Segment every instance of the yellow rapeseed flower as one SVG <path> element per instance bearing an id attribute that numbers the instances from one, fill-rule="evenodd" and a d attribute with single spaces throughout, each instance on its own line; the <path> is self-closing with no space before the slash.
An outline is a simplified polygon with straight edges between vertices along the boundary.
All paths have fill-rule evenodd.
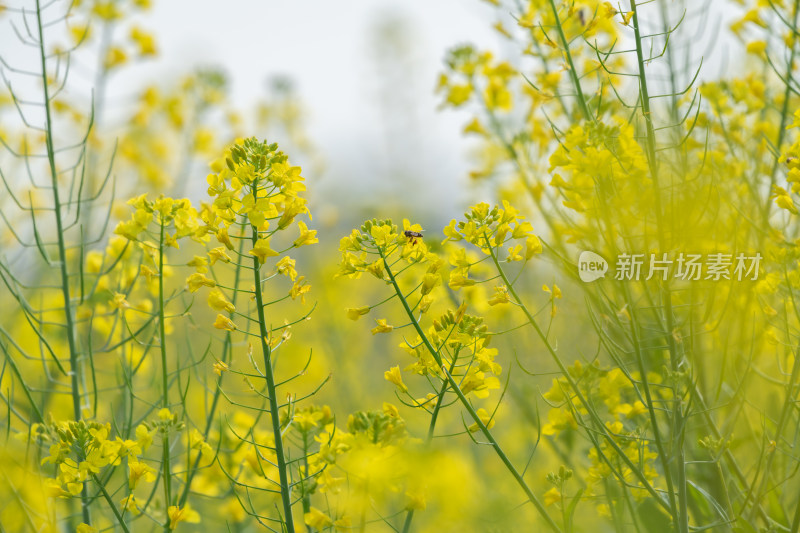
<path id="1" fill-rule="evenodd" d="M 235 331 L 237 328 L 233 321 L 221 314 L 218 314 L 214 323 L 213 326 L 218 329 L 230 331 Z"/>
<path id="2" fill-rule="evenodd" d="M 371 330 L 372 334 L 383 333 L 387 333 L 393 331 L 393 326 L 386 323 L 386 319 L 376 319 L 377 326 Z"/>
<path id="3" fill-rule="evenodd" d="M 174 530 L 180 522 L 196 523 L 200 523 L 200 516 L 196 511 L 192 509 L 190 504 L 188 502 L 185 507 L 169 506 L 167 512 L 169 520 L 169 529 Z"/>
<path id="4" fill-rule="evenodd" d="M 190 292 L 196 292 L 199 288 L 203 286 L 212 287 L 216 287 L 216 282 L 212 279 L 208 278 L 202 274 L 197 273 L 190 275 L 187 279 L 187 285 Z"/>
<path id="5" fill-rule="evenodd" d="M 278 253 L 270 248 L 269 239 L 258 239 L 254 246 L 254 248 L 247 253 L 252 256 L 256 257 L 260 264 L 264 264 L 267 258 L 279 255 Z"/>
<path id="6" fill-rule="evenodd" d="M 235 307 L 232 303 L 228 301 L 224 294 L 220 290 L 216 288 L 209 292 L 207 301 L 208 305 L 213 309 L 217 311 L 226 311 L 230 313 L 235 311 Z"/>
<path id="7" fill-rule="evenodd" d="M 403 382 L 399 366 L 394 366 L 384 373 L 384 378 L 388 381 L 392 383 L 399 389 L 403 392 L 407 392 L 408 390 L 407 386 Z"/>
<path id="8" fill-rule="evenodd" d="M 544 502 L 546 506 L 549 506 L 561 502 L 562 498 L 561 492 L 555 487 L 550 488 L 544 495 Z"/>
<path id="9" fill-rule="evenodd" d="M 222 372 L 226 371 L 230 368 L 229 367 L 225 362 L 221 361 L 216 361 L 218 362 L 214 363 L 213 368 L 214 372 L 219 376 L 221 376 Z"/>
<path id="10" fill-rule="evenodd" d="M 370 311 L 370 306 L 364 306 L 357 308 L 347 308 L 346 311 L 347 317 L 351 320 L 356 321 L 362 316 L 366 314 Z"/>
<path id="11" fill-rule="evenodd" d="M 300 230 L 300 235 L 293 243 L 295 247 L 313 244 L 320 242 L 316 236 L 317 232 L 316 230 L 309 230 L 304 222 L 301 221 L 297 223 Z"/>

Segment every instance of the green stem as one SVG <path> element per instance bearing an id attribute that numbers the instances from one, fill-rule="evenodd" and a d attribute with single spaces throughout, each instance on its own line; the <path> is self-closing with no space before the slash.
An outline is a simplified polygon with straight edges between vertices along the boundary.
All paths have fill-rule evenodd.
<path id="1" fill-rule="evenodd" d="M 661 194 L 655 149 L 656 141 L 651 112 L 647 80 L 644 69 L 644 57 L 639 24 L 639 17 L 635 0 L 630 0 L 629 4 L 633 15 L 632 19 L 634 32 L 642 110 L 646 128 L 646 151 L 650 173 L 653 181 L 655 208 L 657 222 L 659 245 L 662 250 L 666 249 Z M 673 391 L 672 428 L 673 432 L 672 439 L 674 454 L 674 464 L 678 494 L 679 514 L 674 516 L 677 532 L 688 533 L 688 496 L 685 466 L 686 462 L 684 449 L 685 425 L 682 396 L 677 384 Z M 665 335 L 669 349 L 671 370 L 674 374 L 679 371 L 680 361 L 677 345 L 673 332 L 675 327 L 672 309 L 671 292 L 668 286 L 664 285 L 662 289 L 664 301 L 664 312 L 667 328 Z"/>
<path id="2" fill-rule="evenodd" d="M 302 499 L 302 504 L 304 515 L 310 511 L 311 507 L 310 494 L 306 492 L 305 481 L 309 477 L 308 452 L 309 448 L 308 443 L 308 434 L 303 431 L 303 463 L 305 470 L 305 475 L 301 481 Z M 312 526 L 307 525 L 307 532 L 312 533 L 313 531 Z"/>
<path id="3" fill-rule="evenodd" d="M 564 49 L 564 53 L 568 64 L 569 72 L 576 94 L 581 112 L 585 120 L 593 120 L 589 110 L 580 83 L 569 48 L 569 44 L 563 30 L 554 0 L 549 0 L 552 13 L 554 17 L 559 38 Z"/>
<path id="4" fill-rule="evenodd" d="M 45 44 L 41 13 L 40 0 L 36 0 L 36 16 L 39 41 L 40 58 L 44 96 L 46 148 L 53 194 L 57 241 L 61 281 L 62 296 L 64 301 L 65 323 L 70 360 L 71 378 L 71 392 L 74 416 L 76 422 L 82 418 L 79 382 L 78 377 L 80 373 L 74 319 L 72 310 L 63 223 L 62 219 L 55 154 L 52 131 L 51 105 L 49 91 L 49 83 L 47 78 Z M 84 523 L 90 525 L 88 490 L 85 483 L 81 493 L 81 504 Z"/>
<path id="5" fill-rule="evenodd" d="M 719 486 L 725 498 L 725 507 L 727 511 L 727 517 L 733 517 L 734 515 L 733 506 L 732 506 L 729 493 L 722 468 L 720 464 L 720 457 L 714 457 L 714 461 L 716 466 L 716 472 L 719 482 Z"/>
<path id="6" fill-rule="evenodd" d="M 656 162 L 655 145 L 655 132 L 651 115 L 648 85 L 644 69 L 644 60 L 639 25 L 638 15 L 636 7 L 635 0 L 630 0 L 630 7 L 633 14 L 632 18 L 634 30 L 637 59 L 639 84 L 642 112 L 646 128 L 646 151 L 648 163 L 651 175 L 658 193 L 658 175 Z M 660 197 L 656 193 L 656 201 L 658 205 L 656 211 L 656 215 L 659 219 L 659 231 L 663 231 L 660 221 L 662 215 L 660 207 Z"/>
<path id="7" fill-rule="evenodd" d="M 258 257 L 253 257 L 253 266 L 255 290 L 255 295 L 264 364 L 264 373 L 270 405 L 270 415 L 275 445 L 275 451 L 277 458 L 281 496 L 285 518 L 285 526 L 288 532 L 295 532 L 291 506 L 291 490 L 289 486 L 286 461 L 284 454 L 276 389 L 271 360 L 271 349 L 268 343 L 268 337 L 261 286 L 260 270 L 261 266 Z M 255 226 L 251 226 L 252 232 L 252 242 L 254 247 L 258 239 L 258 230 Z M 254 186 L 253 193 L 256 197 L 257 190 Z"/>
<path id="8" fill-rule="evenodd" d="M 32 409 L 34 417 L 32 421 L 40 423 L 44 421 L 44 418 L 38 406 L 35 402 L 31 394 L 31 390 L 23 378 L 21 373 L 16 363 L 12 358 L 11 355 L 6 348 L 5 344 L 0 343 L 0 349 L 3 353 L 12 371 L 19 381 L 22 387 L 22 389 Z M 7 424 L 7 430 L 10 430 L 10 424 Z"/>
<path id="9" fill-rule="evenodd" d="M 405 520 L 403 526 L 402 533 L 408 533 L 410 530 L 411 523 L 413 519 L 414 514 L 414 510 L 412 509 L 407 512 Z"/>
<path id="10" fill-rule="evenodd" d="M 39 6 L 39 0 L 37 0 L 37 20 L 39 31 L 42 73 L 45 102 L 46 124 L 46 143 L 53 195 L 60 269 L 62 294 L 64 302 L 67 338 L 70 355 L 73 410 L 76 421 L 81 419 L 80 394 L 78 379 L 77 343 L 75 338 L 74 319 L 72 313 L 67 262 L 63 231 L 63 223 L 60 208 L 60 203 L 55 154 L 52 137 L 52 127 L 50 106 L 49 89 L 46 72 L 46 64 L 41 17 Z"/>
<path id="11" fill-rule="evenodd" d="M 800 7 L 800 0 L 795 0 L 793 8 L 793 25 L 790 32 L 792 41 L 790 49 L 790 55 L 786 71 L 786 84 L 783 97 L 780 125 L 778 131 L 778 138 L 775 147 L 779 154 L 775 159 L 770 174 L 770 188 L 767 197 L 764 213 L 765 221 L 769 218 L 771 199 L 770 195 L 772 187 L 775 183 L 775 176 L 780 159 L 780 150 L 785 136 L 789 113 L 790 98 L 792 91 L 791 83 L 794 61 L 796 53 L 795 40 L 796 42 L 798 19 L 798 10 Z"/>
<path id="12" fill-rule="evenodd" d="M 216 385 L 211 405 L 207 416 L 205 428 L 203 434 L 204 439 L 207 440 L 209 435 L 221 394 L 221 388 L 224 372 L 222 372 L 216 381 Z M 198 454 L 194 462 L 193 467 L 189 470 L 186 482 L 178 501 L 178 506 L 182 507 L 185 503 L 188 497 L 193 479 L 198 470 L 202 455 Z M 231 358 L 232 340 L 231 332 L 226 332 L 222 350 L 222 361 L 227 363 Z M 233 287 L 238 287 L 241 273 L 241 263 L 237 262 L 235 270 Z M 243 255 L 243 251 L 245 239 L 243 238 L 239 240 L 239 256 Z M 236 306 L 236 297 L 238 293 L 234 291 L 231 301 Z M 232 312 L 228 317 L 232 319 Z"/>
<path id="13" fill-rule="evenodd" d="M 778 422 L 776 426 L 774 438 L 775 442 L 779 442 L 791 411 L 795 410 L 795 404 L 793 400 L 796 396 L 795 389 L 795 383 L 800 373 L 800 348 L 794 354 L 794 359 L 791 373 L 786 392 L 786 398 L 783 404 Z M 768 455 L 761 479 L 753 499 L 753 503 L 749 515 L 749 520 L 752 521 L 764 495 L 766 487 L 773 461 L 778 452 L 774 450 Z M 793 290 L 790 294 L 792 304 L 794 307 L 795 302 Z M 784 271 L 784 278 L 789 284 L 788 274 Z"/>
<path id="14" fill-rule="evenodd" d="M 659 427 L 651 392 L 640 341 L 641 336 L 636 318 L 636 313 L 631 296 L 628 290 L 624 290 L 625 296 L 631 318 L 630 323 L 631 332 L 636 359 L 647 404 L 648 413 L 652 427 L 654 439 L 666 480 L 669 500 L 670 510 L 673 516 L 677 516 L 678 511 L 675 499 L 674 488 L 671 470 L 664 446 Z"/>
<path id="15" fill-rule="evenodd" d="M 441 407 L 443 403 L 446 390 L 449 385 L 448 381 L 444 380 L 442 386 L 438 395 L 436 404 L 432 412 L 426 439 L 426 446 L 429 445 L 434 435 L 435 427 Z M 406 517 L 403 526 L 402 533 L 408 533 L 413 519 L 414 511 L 413 509 L 407 511 Z M 456 351 L 450 366 L 449 372 L 452 374 L 456 364 L 458 352 Z"/>
<path id="16" fill-rule="evenodd" d="M 561 533 L 560 527 L 549 515 L 543 505 L 532 491 L 519 472 L 514 466 L 491 432 L 486 426 L 462 391 L 450 372 L 444 364 L 438 351 L 431 343 L 410 307 L 389 265 L 383 249 L 377 247 L 392 285 L 403 306 L 406 313 L 425 346 L 443 372 L 446 380 L 457 396 L 462 404 L 508 470 L 525 493 L 529 500 L 545 520 L 547 525 L 555 532 Z"/>
<path id="17" fill-rule="evenodd" d="M 91 473 L 92 478 L 96 483 L 116 518 L 120 526 L 125 533 L 129 533 L 129 530 L 122 516 L 116 507 L 113 501 L 108 493 L 105 488 L 103 484 L 97 477 L 94 473 Z"/>
<path id="18" fill-rule="evenodd" d="M 668 510 L 668 506 L 650 483 L 644 474 L 619 446 L 602 421 L 585 397 L 574 380 L 530 311 L 519 296 L 504 270 L 500 264 L 495 251 L 486 236 L 487 246 L 490 252 L 490 256 L 497 270 L 515 303 L 520 307 L 529 323 L 534 329 L 566 380 L 581 404 L 588 412 L 598 432 L 600 432 L 615 452 L 641 483 L 644 489 L 648 491 L 658 504 Z"/>
<path id="19" fill-rule="evenodd" d="M 159 335 L 162 375 L 162 408 L 169 408 L 168 393 L 168 375 L 166 345 L 165 320 L 164 285 L 164 273 L 163 269 L 164 265 L 164 255 L 163 251 L 164 245 L 164 235 L 165 231 L 163 218 L 160 224 L 159 258 L 158 295 L 159 311 L 158 309 L 159 325 Z M 165 215 L 161 214 L 162 218 Z"/>
<path id="20" fill-rule="evenodd" d="M 678 512 L 675 496 L 671 469 L 658 422 L 652 394 L 645 364 L 645 359 L 640 340 L 641 334 L 633 299 L 627 286 L 622 290 L 630 315 L 630 327 L 632 343 L 640 376 L 642 388 L 644 392 L 644 398 L 651 424 L 657 451 L 664 473 L 669 501 L 670 512 L 672 516 L 677 516 Z M 602 205 L 606 207 L 600 210 L 609 234 L 613 234 L 613 225 L 609 216 L 609 210 L 605 194 L 600 194 Z M 614 249 L 613 254 L 618 255 L 615 244 L 612 239 L 611 244 Z"/>
<path id="21" fill-rule="evenodd" d="M 162 408 L 169 408 L 168 391 L 168 375 L 166 345 L 164 287 L 164 238 L 165 230 L 163 218 L 164 214 L 160 212 L 159 269 L 158 283 L 159 325 L 159 338 L 162 372 Z M 163 471 L 165 506 L 169 506 L 171 502 L 171 475 L 170 456 L 169 435 L 167 429 L 163 427 L 164 431 L 162 442 L 162 451 Z M 169 517 L 163 526 L 165 531 L 169 531 Z"/>
<path id="22" fill-rule="evenodd" d="M 792 533 L 798 533 L 800 530 L 800 502 L 795 507 L 795 511 L 790 531 Z"/>

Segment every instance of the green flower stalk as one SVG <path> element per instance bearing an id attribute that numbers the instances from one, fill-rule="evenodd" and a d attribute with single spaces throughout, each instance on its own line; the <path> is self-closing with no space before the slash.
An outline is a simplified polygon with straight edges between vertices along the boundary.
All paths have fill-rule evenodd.
<path id="1" fill-rule="evenodd" d="M 467 433 L 480 432 L 549 527 L 556 532 L 562 531 L 511 461 L 492 433 L 493 417 L 484 408 L 476 409 L 468 395 L 487 397 L 489 389 L 497 387 L 497 379 L 486 375 L 500 372 L 499 365 L 493 362 L 494 354 L 485 348 L 485 341 L 477 341 L 486 330 L 481 318 L 465 315 L 466 305 L 461 305 L 455 312 L 451 311 L 432 323 L 434 338 L 421 327 L 420 319 L 429 309 L 434 299 L 430 291 L 437 285 L 437 272 L 444 262 L 430 252 L 420 237 L 420 228 L 404 220 L 404 230 L 400 231 L 390 220 L 370 220 L 340 241 L 342 256 L 339 274 L 354 278 L 369 273 L 389 285 L 394 293 L 389 299 L 396 297 L 417 336 L 417 341 L 407 348 L 420 359 L 413 367 L 415 372 L 436 377 L 441 381 L 440 393 L 453 392 L 473 423 L 467 428 Z M 528 222 L 509 227 L 508 237 L 522 240 L 522 244 L 512 249 L 513 255 L 529 257 L 542 249 Z M 449 353 L 446 348 L 460 339 L 478 334 L 472 343 L 474 350 L 472 360 L 460 374 L 454 376 L 455 363 L 459 350 Z M 412 267 L 428 263 L 428 271 L 424 278 L 409 291 L 401 287 L 398 277 Z M 451 288 L 472 283 L 465 268 L 451 275 Z M 383 319 L 379 319 L 372 333 L 387 333 L 396 329 Z M 389 371 L 386 378 L 396 384 L 401 391 L 407 392 L 407 387 L 399 377 L 399 372 Z M 516 222 L 515 212 L 510 211 L 511 218 L 507 222 Z M 410 301 L 418 289 L 420 294 L 414 303 Z M 403 527 L 407 529 L 411 519 L 409 514 Z M 458 330 L 463 321 L 464 330 Z M 438 408 L 431 420 L 436 419 Z M 378 260 L 371 262 L 371 255 Z M 417 400 L 417 407 L 423 404 Z"/>
<path id="2" fill-rule="evenodd" d="M 299 167 L 290 166 L 285 155 L 276 145 L 250 138 L 233 146 L 224 158 L 211 167 L 217 172 L 209 175 L 209 193 L 214 199 L 213 205 L 207 206 L 201 214 L 207 231 L 213 232 L 221 246 L 211 249 L 208 254 L 212 264 L 221 261 L 253 276 L 250 291 L 238 286 L 238 273 L 232 287 L 225 287 L 223 283 L 201 282 L 215 287 L 210 290 L 208 304 L 219 313 L 213 327 L 230 333 L 242 332 L 260 349 L 263 365 L 255 368 L 263 382 L 263 393 L 253 389 L 267 404 L 262 413 L 268 414 L 272 433 L 272 441 L 267 445 L 251 443 L 274 454 L 274 460 L 266 459 L 276 467 L 278 479 L 274 481 L 281 500 L 280 518 L 261 517 L 281 524 L 285 531 L 294 531 L 293 488 L 300 485 L 301 493 L 308 482 L 308 474 L 301 472 L 295 481 L 293 473 L 298 460 L 289 461 L 285 434 L 292 422 L 297 399 L 290 396 L 285 404 L 279 401 L 279 387 L 289 381 L 276 379 L 276 351 L 289 337 L 289 323 L 274 327 L 275 317 L 267 317 L 266 308 L 270 305 L 289 298 L 303 301 L 311 286 L 295 271 L 295 261 L 285 254 L 292 249 L 317 242 L 316 231 L 310 230 L 303 221 L 295 222 L 295 218 L 308 212 L 306 201 L 300 194 L 305 189 Z M 268 301 L 264 283 L 278 275 L 290 279 L 290 288 L 278 300 Z M 246 313 L 237 310 L 223 291 L 244 292 L 252 299 L 254 307 Z M 299 228 L 299 236 L 286 242 L 286 248 L 277 252 L 272 244 L 282 239 L 290 228 Z M 273 262 L 271 274 L 264 278 L 265 266 Z M 309 457 L 308 445 L 303 445 L 303 462 Z M 233 241 L 238 241 L 247 252 L 238 251 Z M 243 484 L 239 479 L 229 476 L 235 484 Z M 285 418 L 280 414 L 283 407 L 288 410 Z M 248 512 L 259 513 L 249 505 Z M 304 508 L 309 505 L 302 495 Z"/>

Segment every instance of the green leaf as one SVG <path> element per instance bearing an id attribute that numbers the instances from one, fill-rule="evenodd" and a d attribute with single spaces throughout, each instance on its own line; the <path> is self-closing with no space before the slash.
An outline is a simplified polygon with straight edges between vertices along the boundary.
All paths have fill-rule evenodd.
<path id="1" fill-rule="evenodd" d="M 758 530 L 751 524 L 741 517 L 739 517 L 736 522 L 736 523 L 732 528 L 735 533 L 758 533 Z"/>
<path id="2" fill-rule="evenodd" d="M 729 521 L 729 518 L 726 512 L 720 503 L 705 490 L 691 480 L 687 480 L 688 485 L 695 492 L 699 494 L 700 498 L 695 498 L 695 502 L 705 510 L 706 514 L 710 514 L 709 504 L 713 507 L 719 517 L 724 521 Z"/>
<path id="3" fill-rule="evenodd" d="M 580 489 L 575 495 L 572 499 L 568 506 L 566 510 L 566 514 L 568 526 L 566 530 L 571 531 L 573 528 L 573 517 L 577 506 L 584 491 L 584 489 Z"/>
<path id="4" fill-rule="evenodd" d="M 673 533 L 672 518 L 664 512 L 662 508 L 652 499 L 647 499 L 637 506 L 637 513 L 644 530 L 649 533 Z"/>

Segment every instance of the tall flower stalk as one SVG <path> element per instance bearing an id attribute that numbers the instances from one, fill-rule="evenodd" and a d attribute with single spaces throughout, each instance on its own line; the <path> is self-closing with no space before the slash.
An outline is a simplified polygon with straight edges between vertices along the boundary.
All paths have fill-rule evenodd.
<path id="1" fill-rule="evenodd" d="M 254 343 L 261 353 L 262 365 L 253 365 L 263 383 L 263 392 L 253 389 L 267 404 L 253 409 L 268 416 L 271 432 L 270 444 L 257 443 L 249 437 L 240 437 L 254 446 L 260 459 L 262 449 L 270 452 L 269 462 L 276 471 L 276 480 L 262 467 L 258 472 L 278 488 L 264 490 L 280 495 L 280 516 L 272 517 L 264 515 L 250 504 L 245 507 L 260 519 L 281 524 L 282 531 L 294 531 L 294 488 L 308 483 L 309 473 L 298 470 L 297 460 L 289 460 L 285 433 L 292 424 L 297 398 L 290 396 L 281 404 L 279 388 L 293 378 L 280 381 L 276 378 L 276 351 L 288 338 L 291 325 L 305 318 L 275 326 L 276 317 L 268 316 L 266 308 L 289 298 L 303 300 L 310 287 L 295 269 L 295 261 L 286 254 L 289 250 L 317 242 L 315 231 L 310 230 L 302 220 L 295 223 L 296 216 L 308 213 L 305 199 L 299 194 L 305 189 L 299 167 L 290 166 L 284 153 L 278 150 L 277 144 L 248 139 L 234 146 L 215 167 L 217 172 L 209 176 L 209 194 L 214 197 L 214 203 L 201 214 L 207 230 L 213 232 L 221 245 L 209 252 L 213 264 L 219 261 L 230 264 L 236 268 L 232 286 L 214 282 L 207 283 L 214 287 L 209 296 L 209 305 L 217 311 L 228 311 L 229 316 L 218 314 L 213 326 L 230 333 L 242 331 L 251 347 Z M 277 276 L 284 276 L 291 281 L 283 296 L 270 301 L 265 290 L 265 283 Z M 246 313 L 238 310 L 222 291 L 245 293 L 253 303 Z M 251 272 L 251 288 L 247 290 L 239 286 L 240 272 Z M 228 475 L 235 485 L 252 488 L 236 474 Z M 300 236 L 287 241 L 286 231 L 298 227 Z M 284 250 L 276 251 L 272 247 L 274 241 L 286 241 Z M 311 454 L 306 445 L 301 453 L 305 462 Z M 265 265 L 273 259 L 271 272 L 265 276 Z M 235 240 L 247 253 L 236 249 Z"/>

